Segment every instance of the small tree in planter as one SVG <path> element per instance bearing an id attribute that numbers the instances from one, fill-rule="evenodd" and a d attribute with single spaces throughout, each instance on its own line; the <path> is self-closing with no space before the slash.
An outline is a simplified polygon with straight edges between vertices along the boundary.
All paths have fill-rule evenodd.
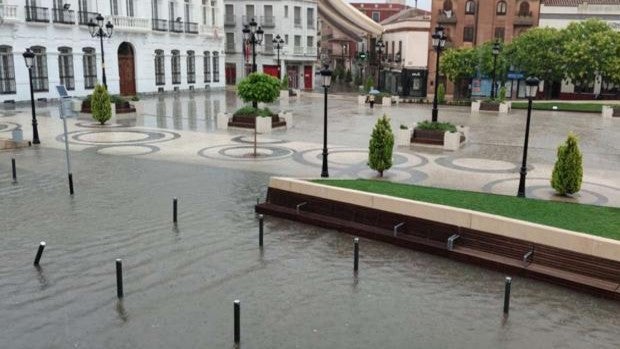
<path id="1" fill-rule="evenodd" d="M 90 104 L 92 113 L 92 117 L 102 125 L 111 118 L 112 114 L 111 105 L 111 100 L 109 95 L 106 89 L 101 85 L 97 84 L 90 100 Z"/>
<path id="2" fill-rule="evenodd" d="M 238 84 L 237 89 L 237 93 L 242 100 L 247 103 L 252 102 L 253 107 L 256 108 L 259 102 L 266 103 L 272 103 L 279 97 L 280 83 L 278 79 L 263 73 L 251 73 Z"/>
<path id="3" fill-rule="evenodd" d="M 574 134 L 570 133 L 565 143 L 559 146 L 557 152 L 557 160 L 552 171 L 551 185 L 559 195 L 564 195 L 576 193 L 580 190 L 583 176 L 582 154 L 580 151 L 578 144 L 578 139 Z"/>
<path id="4" fill-rule="evenodd" d="M 378 120 L 373 130 L 369 144 L 369 157 L 368 164 L 371 169 L 378 171 L 381 177 L 383 177 L 383 172 L 392 167 L 392 155 L 394 144 L 394 136 L 390 124 L 389 119 L 385 114 L 384 116 Z"/>
<path id="5" fill-rule="evenodd" d="M 288 91 L 289 87 L 289 79 L 288 74 L 285 74 L 280 83 L 280 89 Z"/>

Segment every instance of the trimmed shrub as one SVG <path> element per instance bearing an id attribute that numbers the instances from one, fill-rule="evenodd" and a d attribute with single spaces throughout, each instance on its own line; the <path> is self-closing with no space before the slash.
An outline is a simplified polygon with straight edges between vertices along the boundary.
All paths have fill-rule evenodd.
<path id="1" fill-rule="evenodd" d="M 102 125 L 112 117 L 111 102 L 110 96 L 105 88 L 101 85 L 97 84 L 90 99 L 92 116 L 94 120 L 98 121 Z"/>
<path id="2" fill-rule="evenodd" d="M 374 86 L 374 79 L 373 81 L 372 77 L 368 77 L 364 85 L 364 89 L 367 94 Z"/>
<path id="3" fill-rule="evenodd" d="M 497 98 L 496 98 L 498 102 L 502 103 L 503 102 L 504 102 L 506 97 L 507 91 L 505 86 L 502 86 L 499 90 Z"/>
<path id="4" fill-rule="evenodd" d="M 564 195 L 576 193 L 580 190 L 583 176 L 582 154 L 578 145 L 578 137 L 570 132 L 565 143 L 560 145 L 557 150 L 557 160 L 552 171 L 551 185 L 559 195 Z"/>
<path id="5" fill-rule="evenodd" d="M 278 79 L 263 73 L 251 73 L 238 84 L 237 89 L 237 93 L 242 100 L 247 103 L 252 102 L 273 103 L 279 96 L 280 86 L 280 82 Z"/>
<path id="6" fill-rule="evenodd" d="M 383 172 L 392 167 L 392 155 L 394 143 L 394 136 L 390 124 L 389 119 L 385 114 L 384 116 L 378 120 L 373 130 L 369 144 L 369 155 L 368 166 L 372 169 L 378 171 L 381 177 L 383 177 Z"/>
<path id="7" fill-rule="evenodd" d="M 437 89 L 437 100 L 439 104 L 445 104 L 445 86 L 442 84 L 440 84 Z"/>
<path id="8" fill-rule="evenodd" d="M 422 130 L 436 130 L 452 132 L 456 132 L 457 130 L 455 125 L 448 122 L 433 122 L 426 120 L 417 124 L 416 128 Z"/>
<path id="9" fill-rule="evenodd" d="M 258 117 L 256 116 L 265 117 L 271 117 L 276 115 L 268 108 L 255 108 L 250 105 L 242 107 L 233 113 L 233 116 L 247 116 Z"/>

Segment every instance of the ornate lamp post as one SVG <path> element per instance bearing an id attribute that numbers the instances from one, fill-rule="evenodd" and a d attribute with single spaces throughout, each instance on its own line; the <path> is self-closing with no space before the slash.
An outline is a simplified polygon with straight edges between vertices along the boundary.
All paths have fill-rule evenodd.
<path id="1" fill-rule="evenodd" d="M 277 55 L 278 73 L 278 79 L 281 79 L 281 67 L 280 54 L 280 50 L 283 49 L 285 41 L 283 40 L 279 34 L 272 40 L 272 41 L 277 51 Z"/>
<path id="2" fill-rule="evenodd" d="M 378 55 L 377 61 L 378 63 L 378 87 L 380 90 L 382 86 L 381 81 L 382 61 L 382 55 L 384 51 L 385 45 L 385 44 L 382 40 L 382 38 L 379 38 L 375 46 L 377 55 Z"/>
<path id="3" fill-rule="evenodd" d="M 322 168 L 321 177 L 329 177 L 328 170 L 327 155 L 328 157 L 327 144 L 327 105 L 328 89 L 331 85 L 332 72 L 329 70 L 328 65 L 325 65 L 323 69 L 320 72 L 322 79 L 322 85 L 324 88 L 324 137 L 323 141 L 322 164 Z"/>
<path id="4" fill-rule="evenodd" d="M 107 91 L 107 82 L 105 70 L 105 64 L 104 53 L 103 38 L 111 38 L 114 28 L 113 24 L 109 20 L 105 26 L 105 32 L 104 29 L 104 17 L 99 13 L 96 18 L 97 24 L 91 19 L 88 24 L 89 30 L 91 37 L 99 37 L 100 39 L 101 54 L 102 66 L 102 78 L 103 84 Z"/>
<path id="5" fill-rule="evenodd" d="M 528 77 L 525 82 L 526 86 L 525 92 L 528 99 L 527 119 L 526 124 L 525 137 L 523 150 L 523 154 L 522 165 L 520 171 L 520 176 L 518 192 L 517 197 L 525 197 L 525 182 L 527 171 L 527 156 L 529 136 L 530 122 L 532 106 L 532 102 L 533 98 L 535 98 L 538 91 L 539 83 L 539 79 L 535 77 Z"/>
<path id="6" fill-rule="evenodd" d="M 32 79 L 32 70 L 34 66 L 34 62 L 35 54 L 28 47 L 23 54 L 25 61 L 26 66 L 28 69 L 30 89 L 31 101 L 32 118 L 33 136 L 33 144 L 40 144 L 38 132 L 38 125 L 36 117 L 34 94 Z"/>
<path id="7" fill-rule="evenodd" d="M 434 96 L 432 114 L 432 122 L 437 122 L 438 116 L 438 108 L 437 110 L 438 96 L 437 96 L 439 81 L 439 68 L 440 56 L 441 52 L 444 48 L 447 37 L 444 33 L 444 28 L 440 25 L 435 28 L 435 31 L 432 36 L 432 45 L 436 52 L 436 64 L 435 79 Z"/>
<path id="8" fill-rule="evenodd" d="M 252 73 L 257 72 L 256 57 L 256 44 L 261 45 L 263 38 L 264 31 L 262 29 L 253 18 L 252 18 L 249 24 L 244 25 L 244 27 L 242 31 L 244 40 L 252 45 Z M 258 108 L 258 103 L 254 101 L 252 104 L 254 108 Z"/>
<path id="9" fill-rule="evenodd" d="M 492 53 L 494 58 L 493 69 L 493 80 L 491 90 L 491 98 L 495 98 L 497 93 L 496 88 L 496 70 L 497 58 L 500 53 L 501 49 L 500 42 L 496 41 L 493 45 L 492 49 Z"/>

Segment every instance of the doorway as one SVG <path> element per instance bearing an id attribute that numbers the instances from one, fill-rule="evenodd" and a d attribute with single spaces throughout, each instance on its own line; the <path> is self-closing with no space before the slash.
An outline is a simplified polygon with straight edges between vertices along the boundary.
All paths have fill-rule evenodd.
<path id="1" fill-rule="evenodd" d="M 135 69 L 134 60 L 134 50 L 131 44 L 124 42 L 118 47 L 119 86 L 120 84 L 120 94 L 124 96 L 132 96 L 136 95 Z"/>
<path id="2" fill-rule="evenodd" d="M 312 75 L 313 67 L 311 66 L 305 66 L 304 69 L 304 88 L 310 90 L 313 88 L 313 73 Z"/>

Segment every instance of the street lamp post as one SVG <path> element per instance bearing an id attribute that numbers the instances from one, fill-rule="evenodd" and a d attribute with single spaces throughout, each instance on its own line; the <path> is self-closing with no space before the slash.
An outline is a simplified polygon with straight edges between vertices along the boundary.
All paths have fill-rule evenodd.
<path id="1" fill-rule="evenodd" d="M 88 24 L 89 30 L 92 38 L 96 37 L 100 38 L 101 55 L 102 65 L 102 82 L 107 91 L 107 82 L 105 70 L 105 64 L 104 53 L 103 38 L 111 38 L 114 28 L 113 24 L 109 21 L 104 25 L 104 17 L 99 13 L 96 18 L 96 24 L 91 17 L 91 19 Z M 105 31 L 103 30 L 105 26 Z"/>
<path id="2" fill-rule="evenodd" d="M 523 154 L 522 165 L 520 171 L 520 177 L 517 197 L 525 197 L 525 181 L 527 173 L 527 156 L 529 136 L 530 122 L 532 106 L 532 101 L 536 96 L 538 90 L 539 84 L 539 79 L 535 77 L 528 77 L 525 82 L 526 86 L 525 92 L 528 99 L 527 119 L 526 124 L 525 137 L 523 150 Z"/>
<path id="3" fill-rule="evenodd" d="M 272 41 L 277 51 L 277 55 L 278 73 L 278 79 L 282 80 L 281 79 L 281 66 L 280 55 L 280 51 L 284 46 L 285 41 L 283 40 L 279 34 L 272 40 Z"/>
<path id="4" fill-rule="evenodd" d="M 385 44 L 382 40 L 382 38 L 379 38 L 375 46 L 378 57 L 377 61 L 378 63 L 378 87 L 380 90 L 382 86 L 381 81 L 382 60 L 382 56 L 384 48 L 385 48 Z"/>
<path id="5" fill-rule="evenodd" d="M 261 45 L 263 38 L 264 31 L 262 29 L 253 18 L 252 18 L 249 24 L 244 25 L 244 27 L 242 31 L 244 40 L 252 45 L 252 73 L 257 72 L 256 57 L 256 44 Z M 258 105 L 255 100 L 252 104 L 255 109 Z"/>
<path id="6" fill-rule="evenodd" d="M 328 89 L 331 85 L 331 81 L 332 73 L 329 69 L 328 65 L 325 65 L 323 69 L 320 71 L 323 81 L 322 85 L 324 88 L 324 137 L 323 141 L 322 164 L 322 168 L 321 177 L 325 178 L 329 177 L 328 170 L 327 155 L 328 157 L 327 144 L 327 105 Z"/>
<path id="7" fill-rule="evenodd" d="M 491 90 L 491 98 L 493 99 L 495 98 L 497 94 L 496 83 L 496 70 L 497 58 L 500 53 L 501 48 L 500 43 L 501 42 L 497 41 L 493 44 L 492 51 L 492 53 L 494 58 L 493 69 L 493 80 Z"/>
<path id="8" fill-rule="evenodd" d="M 438 102 L 438 96 L 437 96 L 439 81 L 439 69 L 440 55 L 443 48 L 444 48 L 447 37 L 444 33 L 444 28 L 439 24 L 435 29 L 435 31 L 432 36 L 432 45 L 436 52 L 436 60 L 435 79 L 434 94 L 432 114 L 432 122 L 437 122 L 438 118 L 438 110 L 437 106 Z"/>
<path id="9" fill-rule="evenodd" d="M 33 144 L 40 144 L 38 132 L 38 125 L 36 117 L 35 103 L 34 96 L 34 92 L 32 78 L 32 70 L 34 66 L 34 61 L 35 55 L 30 48 L 27 48 L 23 55 L 25 62 L 26 66 L 28 69 L 30 89 L 31 101 L 32 118 L 33 136 Z"/>

